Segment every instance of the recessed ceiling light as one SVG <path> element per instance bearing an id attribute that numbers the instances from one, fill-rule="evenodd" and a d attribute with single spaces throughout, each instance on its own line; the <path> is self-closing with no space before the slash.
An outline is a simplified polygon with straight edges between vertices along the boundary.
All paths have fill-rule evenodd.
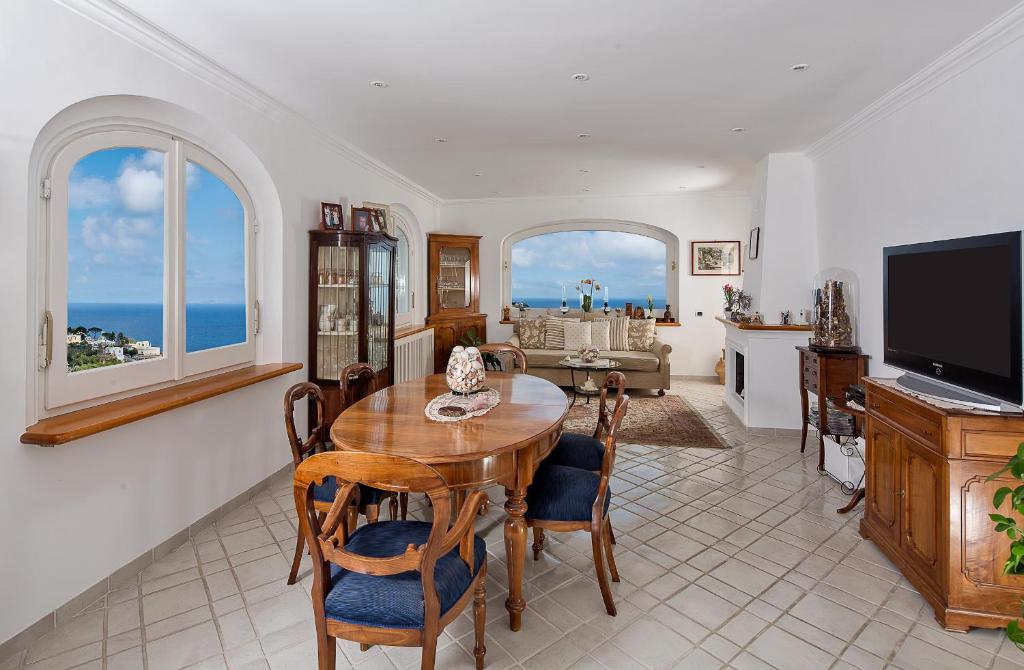
<path id="1" fill-rule="evenodd" d="M 588 139 L 592 136 L 591 135 L 590 133 L 577 133 L 577 138 L 583 140 Z"/>
<path id="2" fill-rule="evenodd" d="M 746 131 L 746 128 L 742 127 L 735 127 L 731 129 L 732 132 L 737 133 L 741 133 Z"/>
<path id="3" fill-rule="evenodd" d="M 590 173 L 591 171 L 591 170 L 586 168 L 583 168 L 579 169 L 579 172 L 584 173 Z"/>
<path id="4" fill-rule="evenodd" d="M 572 80 L 581 82 L 586 81 L 590 79 L 590 75 L 586 73 L 576 73 L 571 76 Z"/>
<path id="5" fill-rule="evenodd" d="M 697 169 L 704 169 L 707 167 L 704 165 L 696 165 Z"/>
<path id="6" fill-rule="evenodd" d="M 481 177 L 482 175 L 482 173 L 478 172 L 476 172 L 472 174 L 474 175 L 472 176 L 477 177 Z"/>
<path id="7" fill-rule="evenodd" d="M 377 88 L 386 88 L 390 85 L 386 82 L 381 80 L 375 80 L 370 82 L 370 85 Z"/>
<path id="8" fill-rule="evenodd" d="M 791 70 L 796 71 L 806 71 L 810 66 L 805 63 L 795 64 L 795 65 L 791 66 Z"/>
<path id="9" fill-rule="evenodd" d="M 584 187 L 583 186 L 582 191 L 586 192 L 590 192 L 592 190 L 588 187 Z"/>
<path id="10" fill-rule="evenodd" d="M 438 143 L 445 143 L 448 141 L 447 138 L 441 137 L 438 137 L 434 138 L 434 141 Z"/>
<path id="11" fill-rule="evenodd" d="M 682 190 L 684 190 L 688 188 L 687 186 L 679 186 L 678 188 Z"/>

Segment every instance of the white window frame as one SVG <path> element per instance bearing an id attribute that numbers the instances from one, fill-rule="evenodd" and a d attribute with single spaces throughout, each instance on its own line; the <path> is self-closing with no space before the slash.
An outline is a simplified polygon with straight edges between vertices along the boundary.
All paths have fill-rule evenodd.
<path id="1" fill-rule="evenodd" d="M 43 177 L 51 192 L 45 208 L 44 311 L 50 315 L 49 336 L 52 346 L 52 356 L 47 367 L 40 370 L 43 391 L 41 410 L 48 415 L 57 414 L 184 381 L 216 371 L 252 364 L 256 350 L 253 314 L 256 302 L 255 219 L 251 198 L 239 179 L 216 157 L 191 143 L 161 131 L 144 128 L 134 128 L 129 130 L 99 130 L 71 139 L 56 152 Z M 80 159 L 94 152 L 119 147 L 153 149 L 165 152 L 164 182 L 163 261 L 164 273 L 163 304 L 164 308 L 162 354 L 159 358 L 71 373 L 66 366 L 67 293 L 68 281 L 68 184 L 71 171 Z M 241 203 L 245 213 L 246 340 L 242 343 L 185 354 L 185 234 L 186 160 L 198 163 L 229 186 Z"/>
<path id="2" fill-rule="evenodd" d="M 639 222 L 602 219 L 575 219 L 547 223 L 518 231 L 507 236 L 502 240 L 501 247 L 502 264 L 499 270 L 502 301 L 501 305 L 512 305 L 512 246 L 523 240 L 542 235 L 560 232 L 581 232 L 602 231 L 621 232 L 640 235 L 658 240 L 665 244 L 665 261 L 666 303 L 679 306 L 679 241 L 675 234 L 663 228 Z M 531 308 L 528 312 L 534 311 L 547 312 L 547 308 Z M 619 287 L 617 294 L 621 295 L 629 289 Z M 578 308 L 578 305 L 570 301 L 569 308 Z M 616 287 L 611 287 L 612 292 L 616 291 Z"/>
<path id="3" fill-rule="evenodd" d="M 415 299 L 415 280 L 417 276 L 415 239 L 412 235 L 410 226 L 401 215 L 393 212 L 392 215 L 397 233 L 400 229 L 406 238 L 409 258 L 408 267 L 407 287 L 409 292 L 409 310 L 405 312 L 398 312 L 398 302 L 396 297 L 396 308 L 395 321 L 396 327 L 407 326 L 413 324 L 416 310 Z M 397 267 L 397 255 L 396 257 L 396 269 Z"/>

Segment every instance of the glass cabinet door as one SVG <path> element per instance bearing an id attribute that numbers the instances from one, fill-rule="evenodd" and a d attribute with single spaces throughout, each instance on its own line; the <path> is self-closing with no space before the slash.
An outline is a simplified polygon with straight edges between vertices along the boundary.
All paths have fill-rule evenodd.
<path id="1" fill-rule="evenodd" d="M 317 253 L 317 300 L 316 375 L 318 379 L 338 381 L 341 368 L 359 361 L 360 305 L 361 288 L 360 251 L 359 246 L 319 246 Z"/>
<path id="2" fill-rule="evenodd" d="M 393 309 L 392 303 L 393 248 L 387 243 L 372 243 L 368 249 L 368 279 L 369 285 L 368 322 L 368 363 L 377 373 L 390 366 L 390 334 Z"/>
<path id="3" fill-rule="evenodd" d="M 440 308 L 445 309 L 455 308 L 462 309 L 469 307 L 472 293 L 471 253 L 468 247 L 440 246 L 439 273 L 437 284 Z"/>

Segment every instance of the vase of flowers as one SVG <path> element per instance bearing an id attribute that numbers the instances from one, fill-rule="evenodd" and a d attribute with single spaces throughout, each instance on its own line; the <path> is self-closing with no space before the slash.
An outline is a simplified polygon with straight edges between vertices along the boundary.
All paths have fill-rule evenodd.
<path id="1" fill-rule="evenodd" d="M 725 284 L 723 287 L 724 311 L 727 318 L 734 310 L 736 305 L 736 298 L 737 290 L 730 284 Z"/>
<path id="2" fill-rule="evenodd" d="M 592 278 L 590 279 L 584 279 L 580 281 L 576 288 L 580 298 L 580 305 L 582 310 L 586 313 L 591 312 L 593 304 L 593 295 L 595 290 L 600 291 L 601 287 L 599 282 Z"/>

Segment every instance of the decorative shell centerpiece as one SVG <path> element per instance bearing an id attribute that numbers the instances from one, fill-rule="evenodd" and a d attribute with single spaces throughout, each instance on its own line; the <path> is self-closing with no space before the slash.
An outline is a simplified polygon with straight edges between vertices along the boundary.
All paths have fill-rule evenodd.
<path id="1" fill-rule="evenodd" d="M 591 345 L 586 345 L 577 351 L 579 357 L 583 363 L 592 363 L 598 360 L 600 353 L 598 347 Z"/>
<path id="2" fill-rule="evenodd" d="M 454 393 L 465 394 L 474 393 L 482 388 L 486 377 L 482 355 L 477 347 L 469 347 L 455 346 L 452 351 L 447 367 L 446 374 L 447 384 Z"/>

